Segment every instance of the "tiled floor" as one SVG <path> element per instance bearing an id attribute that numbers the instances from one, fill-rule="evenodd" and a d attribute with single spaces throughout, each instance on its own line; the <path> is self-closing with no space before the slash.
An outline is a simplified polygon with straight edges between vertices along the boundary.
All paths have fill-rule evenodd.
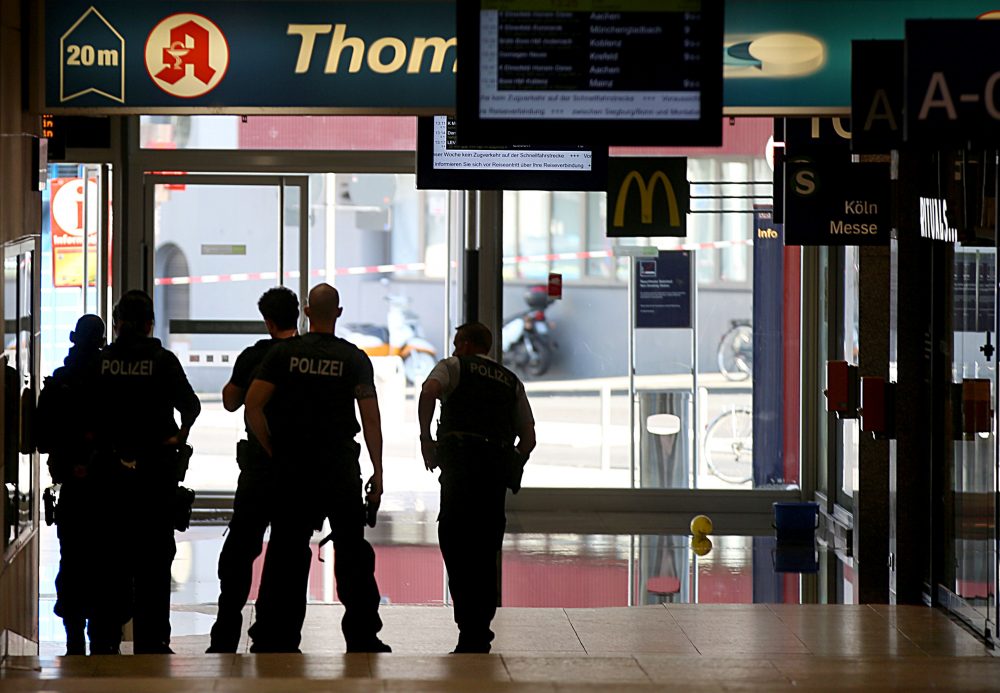
<path id="1" fill-rule="evenodd" d="M 174 638 L 175 656 L 15 659 L 0 674 L 1 691 L 213 692 L 330 691 L 429 691 L 696 690 L 1000 690 L 1000 659 L 943 613 L 923 607 L 796 605 L 663 605 L 629 608 L 583 609 L 501 608 L 493 627 L 497 634 L 493 655 L 446 655 L 457 637 L 450 609 L 443 607 L 383 606 L 383 638 L 395 648 L 391 655 L 344 655 L 338 623 L 343 609 L 334 605 L 313 605 L 309 609 L 302 647 L 306 655 L 204 655 L 205 635 Z"/>

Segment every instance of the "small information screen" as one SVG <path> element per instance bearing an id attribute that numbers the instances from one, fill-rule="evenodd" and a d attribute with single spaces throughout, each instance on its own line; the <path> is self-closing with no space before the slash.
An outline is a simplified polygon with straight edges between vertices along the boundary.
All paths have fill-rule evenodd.
<path id="1" fill-rule="evenodd" d="M 722 0 L 581 0 L 570 3 L 554 0 L 482 0 L 459 4 L 459 63 L 466 66 L 466 55 L 472 58 L 472 75 L 458 71 L 458 109 L 463 123 L 471 109 L 476 117 L 470 135 L 477 137 L 487 131 L 517 136 L 504 123 L 523 121 L 548 124 L 531 131 L 549 137 L 577 137 L 582 123 L 603 124 L 593 135 L 610 144 L 717 144 L 721 138 L 722 28 Z M 641 126 L 653 123 L 660 125 L 656 131 Z"/>
<path id="2" fill-rule="evenodd" d="M 595 151 L 585 146 L 474 146 L 459 143 L 457 122 L 453 117 L 435 116 L 431 118 L 420 118 L 418 122 L 417 187 L 423 189 L 474 189 L 605 190 L 607 171 L 607 147 Z"/>

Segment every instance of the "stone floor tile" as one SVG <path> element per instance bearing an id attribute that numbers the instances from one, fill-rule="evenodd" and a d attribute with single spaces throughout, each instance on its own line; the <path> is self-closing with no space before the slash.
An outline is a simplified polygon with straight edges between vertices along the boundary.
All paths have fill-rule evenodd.
<path id="1" fill-rule="evenodd" d="M 417 680 L 460 680 L 480 682 L 489 681 L 510 681 L 511 678 L 500 656 L 496 655 L 467 654 L 462 655 L 419 657 L 414 656 L 404 657 L 382 656 L 371 659 L 372 678 L 386 680 L 392 679 Z"/>
<path id="2" fill-rule="evenodd" d="M 311 654 L 296 655 L 276 654 L 237 655 L 230 675 L 239 678 L 358 678 L 371 679 L 371 665 L 367 654 L 345 654 L 328 656 Z"/>
<path id="3" fill-rule="evenodd" d="M 666 655 L 656 654 L 636 654 L 635 659 L 652 680 L 665 682 L 676 681 L 692 682 L 696 683 L 714 680 L 740 679 L 788 681 L 768 658 L 734 658 Z"/>
<path id="4" fill-rule="evenodd" d="M 614 653 L 663 653 L 697 655 L 698 651 L 687 636 L 681 632 L 672 630 L 645 628 L 626 630 L 610 630 L 605 628 L 591 631 L 578 631 L 578 635 L 587 653 L 591 655 Z"/>
<path id="5" fill-rule="evenodd" d="M 550 626 L 536 627 L 528 625 L 509 626 L 501 627 L 494 624 L 493 630 L 497 634 L 493 644 L 493 651 L 502 653 L 511 650 L 526 650 L 543 649 L 549 651 L 584 654 L 586 650 L 573 627 L 568 623 L 555 627 Z"/>
<path id="6" fill-rule="evenodd" d="M 639 682 L 650 681 L 633 657 L 544 657 L 538 658 L 505 656 L 504 661 L 513 681 L 543 681 L 558 682 L 575 681 L 596 683 Z"/>

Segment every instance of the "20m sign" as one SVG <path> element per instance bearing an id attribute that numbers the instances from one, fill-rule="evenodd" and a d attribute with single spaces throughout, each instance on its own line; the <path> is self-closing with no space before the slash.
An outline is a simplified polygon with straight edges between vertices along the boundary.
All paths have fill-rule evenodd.
<path id="1" fill-rule="evenodd" d="M 66 103 L 87 94 L 97 94 L 119 103 L 125 103 L 125 39 L 95 7 L 90 7 L 60 38 L 60 103 Z"/>

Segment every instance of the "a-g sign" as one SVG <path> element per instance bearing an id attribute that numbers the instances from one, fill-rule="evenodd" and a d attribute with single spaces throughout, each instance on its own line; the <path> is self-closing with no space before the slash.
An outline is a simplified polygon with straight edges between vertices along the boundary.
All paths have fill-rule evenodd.
<path id="1" fill-rule="evenodd" d="M 647 157 L 611 157 L 608 164 L 608 195 L 607 236 L 612 237 L 656 237 L 665 236 L 682 237 L 686 235 L 686 216 L 689 210 L 689 185 L 686 178 L 687 163 L 684 157 L 663 158 Z"/>
<path id="2" fill-rule="evenodd" d="M 1000 22 L 972 20 L 910 20 L 906 22 L 905 56 L 906 64 L 905 139 L 908 143 L 932 145 L 936 150 L 949 145 L 963 147 L 968 145 L 993 146 L 1000 142 L 1000 59 L 996 50 L 1000 42 Z"/>

